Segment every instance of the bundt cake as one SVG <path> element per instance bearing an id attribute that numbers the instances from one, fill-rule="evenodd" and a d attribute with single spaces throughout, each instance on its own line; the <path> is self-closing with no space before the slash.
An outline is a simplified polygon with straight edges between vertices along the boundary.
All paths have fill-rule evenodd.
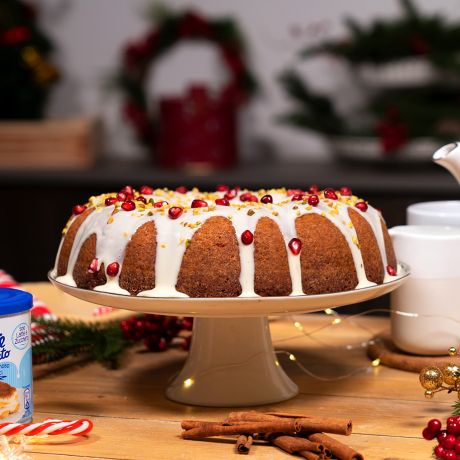
<path id="1" fill-rule="evenodd" d="M 228 297 L 308 295 L 338 292 L 380 284 L 397 276 L 397 262 L 386 226 L 380 212 L 352 194 L 349 188 L 319 190 L 315 185 L 306 191 L 280 189 L 251 191 L 219 186 L 214 193 L 180 187 L 175 191 L 142 186 L 138 191 L 127 185 L 119 192 L 90 197 L 88 204 L 74 206 L 72 216 L 64 229 L 53 275 L 59 282 L 81 288 L 121 294 L 157 297 Z"/>

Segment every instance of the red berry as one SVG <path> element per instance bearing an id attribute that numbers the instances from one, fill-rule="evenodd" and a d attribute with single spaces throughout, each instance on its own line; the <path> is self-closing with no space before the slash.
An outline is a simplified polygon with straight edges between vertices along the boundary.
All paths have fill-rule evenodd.
<path id="1" fill-rule="evenodd" d="M 135 203 L 132 201 L 127 201 L 122 203 L 121 208 L 125 211 L 133 211 L 136 207 Z"/>
<path id="2" fill-rule="evenodd" d="M 136 196 L 136 201 L 139 201 L 144 203 L 144 205 L 147 201 L 145 197 L 143 196 L 138 196 L 137 198 Z"/>
<path id="3" fill-rule="evenodd" d="M 168 202 L 166 201 L 158 201 L 160 202 L 155 202 L 153 206 L 155 207 L 153 208 L 159 208 L 163 207 L 163 206 L 168 204 Z"/>
<path id="4" fill-rule="evenodd" d="M 314 184 L 309 187 L 308 192 L 311 194 L 315 194 L 319 192 L 319 188 L 318 185 Z"/>
<path id="5" fill-rule="evenodd" d="M 368 207 L 367 203 L 363 201 L 360 201 L 355 204 L 355 205 L 360 211 L 365 212 L 367 211 Z"/>
<path id="6" fill-rule="evenodd" d="M 217 185 L 216 190 L 216 191 L 223 192 L 227 192 L 229 189 L 229 187 L 225 185 L 224 185 L 220 184 L 222 185 Z"/>
<path id="7" fill-rule="evenodd" d="M 303 194 L 303 191 L 300 189 L 288 189 L 287 192 L 287 196 L 292 196 L 300 194 Z"/>
<path id="8" fill-rule="evenodd" d="M 176 192 L 183 194 L 187 193 L 188 189 L 186 188 L 188 187 L 182 186 L 176 188 Z"/>
<path id="9" fill-rule="evenodd" d="M 434 433 L 426 427 L 426 428 L 423 429 L 422 434 L 423 438 L 426 440 L 431 440 L 435 438 L 435 433 Z"/>
<path id="10" fill-rule="evenodd" d="M 454 435 L 450 434 L 448 434 L 445 438 L 442 443 L 442 446 L 447 450 L 454 449 L 456 442 L 456 438 Z"/>
<path id="11" fill-rule="evenodd" d="M 448 425 L 452 423 L 458 422 L 457 421 L 457 417 L 455 416 L 450 416 L 452 417 L 448 417 L 446 422 L 447 424 Z"/>
<path id="12" fill-rule="evenodd" d="M 243 244 L 248 245 L 252 243 L 254 238 L 254 237 L 251 231 L 247 230 L 245 230 L 241 235 L 241 242 L 242 240 Z"/>
<path id="13" fill-rule="evenodd" d="M 457 455 L 455 451 L 451 450 L 446 450 L 443 455 L 443 460 L 455 460 L 457 459 Z"/>
<path id="14" fill-rule="evenodd" d="M 260 201 L 265 204 L 273 203 L 273 197 L 271 195 L 267 194 L 262 197 Z"/>
<path id="15" fill-rule="evenodd" d="M 258 202 L 258 198 L 254 195 L 248 192 L 240 195 L 240 200 L 243 202 Z"/>
<path id="16" fill-rule="evenodd" d="M 116 199 L 118 198 L 112 197 L 108 197 L 105 201 L 105 205 L 108 206 L 114 205 L 118 200 Z"/>
<path id="17" fill-rule="evenodd" d="M 168 213 L 168 214 L 171 219 L 175 219 L 179 218 L 182 214 L 183 212 L 183 208 L 174 206 L 174 207 L 169 208 Z"/>
<path id="18" fill-rule="evenodd" d="M 440 432 L 442 425 L 441 421 L 438 419 L 432 419 L 428 421 L 427 428 L 436 435 Z"/>
<path id="19" fill-rule="evenodd" d="M 447 431 L 445 430 L 441 430 L 437 436 L 437 441 L 442 444 L 443 441 L 447 435 Z"/>
<path id="20" fill-rule="evenodd" d="M 72 211 L 74 215 L 78 215 L 84 212 L 87 208 L 87 206 L 85 205 L 75 205 L 72 210 Z"/>
<path id="21" fill-rule="evenodd" d="M 234 199 L 237 195 L 237 191 L 234 187 L 233 189 L 228 190 L 226 194 L 225 192 L 224 198 L 228 200 L 230 200 Z"/>
<path id="22" fill-rule="evenodd" d="M 340 188 L 340 191 L 341 195 L 346 196 L 352 196 L 352 192 L 351 188 L 347 186 L 344 186 Z"/>
<path id="23" fill-rule="evenodd" d="M 96 258 L 94 258 L 90 264 L 88 268 L 88 272 L 92 273 L 96 273 L 98 270 L 98 259 Z"/>
<path id="24" fill-rule="evenodd" d="M 439 445 L 434 448 L 434 453 L 437 458 L 442 459 L 444 458 L 445 448 L 440 445 Z"/>
<path id="25" fill-rule="evenodd" d="M 107 275 L 111 276 L 112 277 L 116 276 L 118 274 L 120 265 L 119 264 L 118 262 L 112 262 L 114 263 L 110 263 L 107 267 Z"/>
<path id="26" fill-rule="evenodd" d="M 319 203 L 319 197 L 315 194 L 308 196 L 308 204 L 312 206 L 317 206 Z"/>
<path id="27" fill-rule="evenodd" d="M 216 199 L 215 202 L 217 205 L 224 206 L 230 206 L 230 203 L 228 199 L 222 198 L 218 198 L 220 199 Z"/>
<path id="28" fill-rule="evenodd" d="M 338 198 L 338 197 L 334 189 L 330 188 L 328 188 L 324 190 L 324 194 L 325 198 L 331 199 L 333 200 L 337 200 Z"/>
<path id="29" fill-rule="evenodd" d="M 387 268 L 387 273 L 391 276 L 396 276 L 397 274 L 397 272 L 395 268 L 391 265 L 387 265 L 386 270 Z"/>
<path id="30" fill-rule="evenodd" d="M 153 194 L 153 188 L 149 186 L 145 185 L 144 185 L 140 187 L 140 193 L 142 194 L 149 195 Z"/>
<path id="31" fill-rule="evenodd" d="M 127 194 L 123 192 L 118 192 L 116 196 L 117 200 L 121 202 L 123 202 L 127 200 Z"/>
<path id="32" fill-rule="evenodd" d="M 289 242 L 288 244 L 289 248 L 294 255 L 298 255 L 301 252 L 302 244 L 301 240 L 297 238 L 292 238 Z"/>
<path id="33" fill-rule="evenodd" d="M 454 449 L 457 453 L 458 454 L 460 454 L 460 439 L 457 439 L 455 444 Z"/>
<path id="34" fill-rule="evenodd" d="M 459 433 L 460 435 L 460 424 L 456 421 L 452 422 L 447 425 L 447 433 L 450 435 L 452 435 L 457 436 Z"/>
<path id="35" fill-rule="evenodd" d="M 198 199 L 194 199 L 191 204 L 192 209 L 193 208 L 206 207 L 208 206 L 208 203 L 206 201 Z"/>
<path id="36" fill-rule="evenodd" d="M 302 193 L 300 194 L 296 194 L 292 196 L 291 201 L 302 201 L 304 198 L 304 194 Z"/>

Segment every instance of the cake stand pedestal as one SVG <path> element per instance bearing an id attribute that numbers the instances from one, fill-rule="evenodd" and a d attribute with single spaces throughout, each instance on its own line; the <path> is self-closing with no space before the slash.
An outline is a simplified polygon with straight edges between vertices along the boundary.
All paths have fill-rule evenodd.
<path id="1" fill-rule="evenodd" d="M 268 404 L 283 401 L 293 397 L 298 393 L 298 388 L 285 373 L 277 360 L 271 340 L 267 316 L 305 313 L 365 301 L 388 293 L 400 286 L 407 278 L 409 271 L 407 266 L 402 265 L 398 272 L 398 277 L 390 282 L 381 285 L 338 293 L 306 296 L 233 298 L 158 298 L 112 294 L 81 289 L 60 283 L 50 274 L 49 280 L 61 290 L 76 297 L 93 303 L 148 313 L 183 316 L 194 316 L 193 338 L 188 358 L 183 368 L 166 390 L 166 396 L 171 400 L 186 404 L 219 407 L 230 407 Z"/>

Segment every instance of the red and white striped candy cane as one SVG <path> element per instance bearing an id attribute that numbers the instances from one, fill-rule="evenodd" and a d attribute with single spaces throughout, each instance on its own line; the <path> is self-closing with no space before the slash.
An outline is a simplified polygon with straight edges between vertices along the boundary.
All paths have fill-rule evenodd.
<path id="1" fill-rule="evenodd" d="M 59 435 L 63 434 L 76 435 L 86 435 L 93 429 L 93 423 L 87 419 L 82 419 L 74 421 L 66 421 L 51 419 L 38 423 L 23 424 L 15 423 L 0 423 L 0 435 L 10 436 L 15 435 L 25 435 L 29 436 L 46 434 L 49 435 Z"/>

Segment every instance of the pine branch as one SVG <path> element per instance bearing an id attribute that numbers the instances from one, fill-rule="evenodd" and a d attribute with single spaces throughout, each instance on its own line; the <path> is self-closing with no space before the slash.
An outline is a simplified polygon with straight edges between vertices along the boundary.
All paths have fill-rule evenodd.
<path id="1" fill-rule="evenodd" d="M 452 415 L 457 416 L 459 416 L 460 414 L 460 400 L 457 400 L 452 406 L 454 410 L 453 409 Z"/>
<path id="2" fill-rule="evenodd" d="M 33 343 L 33 357 L 35 363 L 45 363 L 55 361 L 68 356 L 78 356 L 84 354 L 90 359 L 107 364 L 112 367 L 116 366 L 117 360 L 121 353 L 133 343 L 125 339 L 118 323 L 108 323 L 104 325 L 83 323 L 60 319 L 52 321 L 39 318 L 33 320 L 41 327 L 33 333 L 40 338 Z"/>

